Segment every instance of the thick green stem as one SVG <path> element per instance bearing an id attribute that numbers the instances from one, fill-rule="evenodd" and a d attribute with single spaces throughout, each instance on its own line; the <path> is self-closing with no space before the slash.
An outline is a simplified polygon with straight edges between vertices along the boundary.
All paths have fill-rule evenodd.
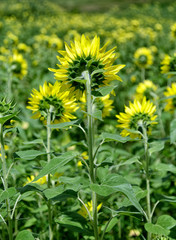
<path id="1" fill-rule="evenodd" d="M 8 69 L 8 74 L 7 89 L 8 92 L 7 93 L 7 100 L 9 101 L 12 97 L 12 76 L 11 69 Z"/>
<path id="2" fill-rule="evenodd" d="M 0 141 L 1 153 L 2 165 L 2 169 L 4 189 L 6 192 L 8 189 L 7 172 L 7 167 L 5 155 L 4 141 L 3 134 L 3 126 L 4 125 L 0 124 Z M 8 197 L 6 201 L 7 214 L 8 222 L 8 226 L 9 240 L 12 240 L 13 238 L 13 229 L 11 216 L 10 201 Z"/>
<path id="3" fill-rule="evenodd" d="M 93 106 L 92 100 L 91 89 L 91 78 L 88 71 L 85 71 L 83 74 L 86 81 L 86 94 L 87 100 L 86 98 L 87 104 L 87 111 L 88 137 L 88 151 L 89 161 L 90 179 L 91 183 L 95 183 L 96 180 L 94 163 L 93 152 L 94 137 L 93 128 L 92 105 Z M 93 222 L 94 234 L 95 240 L 97 240 L 99 239 L 98 232 L 98 225 L 97 206 L 97 196 L 95 192 L 92 192 L 92 196 L 93 212 Z"/>
<path id="4" fill-rule="evenodd" d="M 147 209 L 148 223 L 151 223 L 152 221 L 151 212 L 151 208 L 150 191 L 150 179 L 149 166 L 149 162 L 148 145 L 148 140 L 147 131 L 145 127 L 143 127 L 143 137 L 144 141 L 145 155 L 145 162 L 146 170 L 145 168 L 146 174 L 146 181 L 147 197 Z M 152 237 L 151 233 L 148 232 L 147 235 L 147 240 L 151 240 L 152 238 L 150 237 Z"/>
<path id="5" fill-rule="evenodd" d="M 51 106 L 50 108 L 47 115 L 47 161 L 50 162 L 51 156 L 50 157 L 51 148 L 50 144 L 51 132 L 51 128 L 49 126 L 51 123 Z M 52 240 L 53 239 L 52 224 L 52 213 L 51 204 L 51 200 L 48 200 L 48 213 L 49 229 L 49 240 Z M 51 186 L 51 181 L 50 174 L 48 174 L 48 178 L 47 185 L 49 189 Z"/>

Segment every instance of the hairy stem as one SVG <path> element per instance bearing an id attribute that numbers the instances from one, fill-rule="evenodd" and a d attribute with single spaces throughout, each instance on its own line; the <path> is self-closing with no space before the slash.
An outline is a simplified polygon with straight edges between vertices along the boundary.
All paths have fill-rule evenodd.
<path id="1" fill-rule="evenodd" d="M 92 109 L 93 103 L 92 104 L 91 86 L 91 76 L 90 76 L 88 71 L 84 71 L 86 72 L 83 72 L 84 79 L 86 80 L 86 94 L 87 100 L 86 98 L 87 104 L 87 111 L 88 137 L 88 151 L 89 161 L 90 179 L 91 183 L 95 183 L 96 175 L 95 177 L 95 172 L 93 154 L 93 147 L 94 141 L 93 124 Z M 93 222 L 94 234 L 95 240 L 97 240 L 99 239 L 98 232 L 98 225 L 97 206 L 97 196 L 95 192 L 92 192 L 92 196 L 93 212 Z"/>
<path id="2" fill-rule="evenodd" d="M 145 156 L 145 162 L 146 170 L 145 168 L 146 174 L 146 181 L 147 197 L 147 209 L 148 223 L 151 223 L 152 221 L 151 212 L 151 208 L 150 191 L 150 181 L 149 166 L 149 162 L 148 145 L 148 140 L 147 131 L 145 127 L 143 127 L 143 138 L 144 142 Z M 147 240 L 151 240 L 152 238 L 150 237 L 152 237 L 151 233 L 148 232 L 147 235 Z"/>
<path id="3" fill-rule="evenodd" d="M 51 108 L 50 108 L 47 115 L 47 160 L 49 163 L 51 158 L 50 153 L 51 148 L 50 144 L 51 132 L 51 128 L 49 126 L 51 123 Z M 49 240 L 52 240 L 53 239 L 52 224 L 52 213 L 51 204 L 51 200 L 48 200 L 48 213 L 49 229 Z M 48 179 L 47 184 L 48 188 L 51 188 L 51 178 L 49 173 L 48 175 Z"/>
<path id="4" fill-rule="evenodd" d="M 4 190 L 7 191 L 8 189 L 7 172 L 7 167 L 5 155 L 4 141 L 3 134 L 3 126 L 4 125 L 0 124 L 0 143 L 1 151 L 2 167 L 3 180 L 4 186 Z M 8 197 L 6 200 L 7 215 L 8 221 L 8 226 L 9 240 L 12 240 L 13 238 L 13 229 L 11 215 L 10 201 Z"/>

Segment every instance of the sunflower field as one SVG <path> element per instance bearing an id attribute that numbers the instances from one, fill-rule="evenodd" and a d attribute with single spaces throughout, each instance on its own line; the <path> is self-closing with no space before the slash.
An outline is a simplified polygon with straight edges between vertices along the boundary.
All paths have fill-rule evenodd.
<path id="1" fill-rule="evenodd" d="M 100 1 L 76 0 L 0 0 L 0 7 L 0 240 L 146 240 L 176 240 L 176 13 L 176 1 L 165 0 L 155 1 L 104 0 Z"/>

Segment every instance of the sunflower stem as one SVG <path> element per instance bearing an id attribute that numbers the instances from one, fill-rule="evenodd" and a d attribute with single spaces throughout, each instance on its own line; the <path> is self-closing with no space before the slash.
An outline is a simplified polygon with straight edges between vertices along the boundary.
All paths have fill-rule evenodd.
<path id="1" fill-rule="evenodd" d="M 2 168 L 3 180 L 4 186 L 4 190 L 7 191 L 8 189 L 7 172 L 7 167 L 5 155 L 4 141 L 3 134 L 3 124 L 0 124 L 0 144 L 1 152 Z M 13 230 L 11 214 L 10 203 L 10 201 L 8 197 L 6 200 L 7 215 L 8 223 L 8 228 L 9 240 L 13 240 Z"/>
<path id="2" fill-rule="evenodd" d="M 89 161 L 90 177 L 90 181 L 91 183 L 95 183 L 96 179 L 95 172 L 93 154 L 94 135 L 93 130 L 93 122 L 92 111 L 93 105 L 91 91 L 91 77 L 88 71 L 84 71 L 83 74 L 84 78 L 86 81 L 86 97 L 87 107 L 87 111 L 88 137 L 88 151 Z M 94 234 L 95 240 L 97 240 L 99 239 L 98 232 L 98 225 L 97 206 L 97 195 L 93 190 L 92 195 L 93 213 L 93 222 Z"/>
<path id="3" fill-rule="evenodd" d="M 48 109 L 47 118 L 47 160 L 49 163 L 51 158 L 50 153 L 51 148 L 50 143 L 51 133 L 51 129 L 49 125 L 51 124 L 51 116 L 52 108 L 50 107 L 49 111 Z M 51 205 L 51 201 L 49 198 L 48 203 L 48 213 L 49 229 L 49 240 L 52 240 L 53 239 L 52 224 L 52 214 Z M 51 188 L 51 178 L 49 173 L 48 175 L 48 179 L 47 184 L 48 188 Z"/>
<path id="4" fill-rule="evenodd" d="M 148 223 L 152 223 L 151 207 L 150 192 L 150 178 L 149 167 L 150 161 L 149 163 L 150 158 L 149 160 L 148 145 L 148 140 L 147 131 L 145 127 L 143 126 L 142 125 L 143 135 L 144 144 L 145 154 L 145 163 L 146 181 L 147 197 L 147 209 Z M 150 234 L 148 231 L 147 236 L 147 240 L 151 240 L 152 238 L 151 232 Z"/>
<path id="5" fill-rule="evenodd" d="M 9 101 L 12 97 L 12 75 L 10 67 L 8 70 L 8 74 L 7 89 L 7 100 Z"/>

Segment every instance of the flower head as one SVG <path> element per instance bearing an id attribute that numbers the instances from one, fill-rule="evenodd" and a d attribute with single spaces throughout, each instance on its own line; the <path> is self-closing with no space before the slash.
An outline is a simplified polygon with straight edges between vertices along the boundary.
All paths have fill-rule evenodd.
<path id="1" fill-rule="evenodd" d="M 1 101 L 0 99 L 0 117 L 5 117 L 7 115 L 13 114 L 13 110 L 15 106 L 12 101 L 7 102 L 5 98 L 4 97 Z"/>
<path id="2" fill-rule="evenodd" d="M 144 68 L 148 68 L 151 64 L 152 66 L 153 60 L 153 58 L 152 53 L 150 49 L 145 47 L 143 47 L 138 49 L 137 49 L 135 53 L 134 54 L 135 62 L 139 67 Z"/>
<path id="3" fill-rule="evenodd" d="M 161 73 L 165 74 L 164 73 L 172 72 L 176 72 L 176 52 L 172 57 L 168 55 L 165 55 L 165 56 L 161 63 Z M 170 73 L 168 77 L 172 76 L 172 73 L 171 75 Z"/>
<path id="4" fill-rule="evenodd" d="M 172 87 L 167 87 L 167 89 L 164 93 L 165 96 L 169 98 L 166 99 L 166 103 L 167 103 L 165 107 L 165 111 L 170 111 L 172 112 L 175 108 L 176 110 L 176 83 L 172 83 L 171 86 Z"/>
<path id="5" fill-rule="evenodd" d="M 145 80 L 144 82 L 139 83 L 136 89 L 135 99 L 136 98 L 138 100 L 143 100 L 141 99 L 145 96 L 148 100 L 149 99 L 152 97 L 152 93 L 156 91 L 157 87 L 153 82 L 149 80 Z"/>
<path id="6" fill-rule="evenodd" d="M 123 137 L 130 136 L 131 138 L 140 137 L 140 134 L 134 133 L 129 130 L 139 131 L 142 132 L 142 127 L 145 127 L 147 130 L 149 134 L 151 130 L 151 126 L 154 124 L 157 124 L 157 122 L 153 121 L 156 119 L 157 115 L 154 115 L 154 114 L 156 110 L 156 106 L 151 102 L 146 100 L 146 97 L 144 97 L 142 101 L 134 100 L 134 103 L 129 102 L 129 107 L 125 106 L 125 113 L 121 113 L 118 115 L 115 116 L 119 119 L 118 120 L 119 124 L 116 126 L 123 129 L 121 133 L 121 134 Z"/>
<path id="7" fill-rule="evenodd" d="M 23 58 L 22 54 L 20 54 L 16 52 L 15 51 L 13 55 L 9 57 L 9 62 L 11 66 L 12 72 L 16 77 L 22 79 L 27 73 L 27 63 L 25 59 Z"/>
<path id="8" fill-rule="evenodd" d="M 34 114 L 33 118 L 37 119 L 37 118 L 45 122 L 49 111 L 51 112 L 51 122 L 55 124 L 63 122 L 68 122 L 72 119 L 76 118 L 73 114 L 78 108 L 75 102 L 75 99 L 72 93 L 71 95 L 68 86 L 64 85 L 63 84 L 56 81 L 54 85 L 53 86 L 50 82 L 48 85 L 46 81 L 43 86 L 40 86 L 40 90 L 33 89 L 31 96 L 31 98 L 29 98 L 29 104 L 27 107 L 28 109 L 32 110 Z"/>
<path id="9" fill-rule="evenodd" d="M 115 48 L 112 49 L 106 52 L 107 43 L 100 49 L 100 38 L 96 36 L 94 38 L 92 41 L 84 35 L 82 35 L 80 40 L 76 39 L 72 42 L 70 47 L 66 42 L 65 45 L 65 51 L 58 51 L 63 56 L 58 58 L 61 64 L 58 64 L 59 69 L 48 69 L 55 72 L 55 79 L 62 81 L 66 81 L 75 91 L 76 97 L 80 98 L 85 89 L 85 84 L 77 79 L 79 78 L 83 79 L 82 73 L 87 70 L 90 75 L 94 72 L 91 78 L 91 86 L 93 90 L 99 87 L 104 85 L 108 85 L 112 80 L 121 80 L 121 78 L 116 75 L 125 65 L 112 65 L 117 57 L 114 52 Z M 101 70 L 95 74 L 94 70 Z"/>

